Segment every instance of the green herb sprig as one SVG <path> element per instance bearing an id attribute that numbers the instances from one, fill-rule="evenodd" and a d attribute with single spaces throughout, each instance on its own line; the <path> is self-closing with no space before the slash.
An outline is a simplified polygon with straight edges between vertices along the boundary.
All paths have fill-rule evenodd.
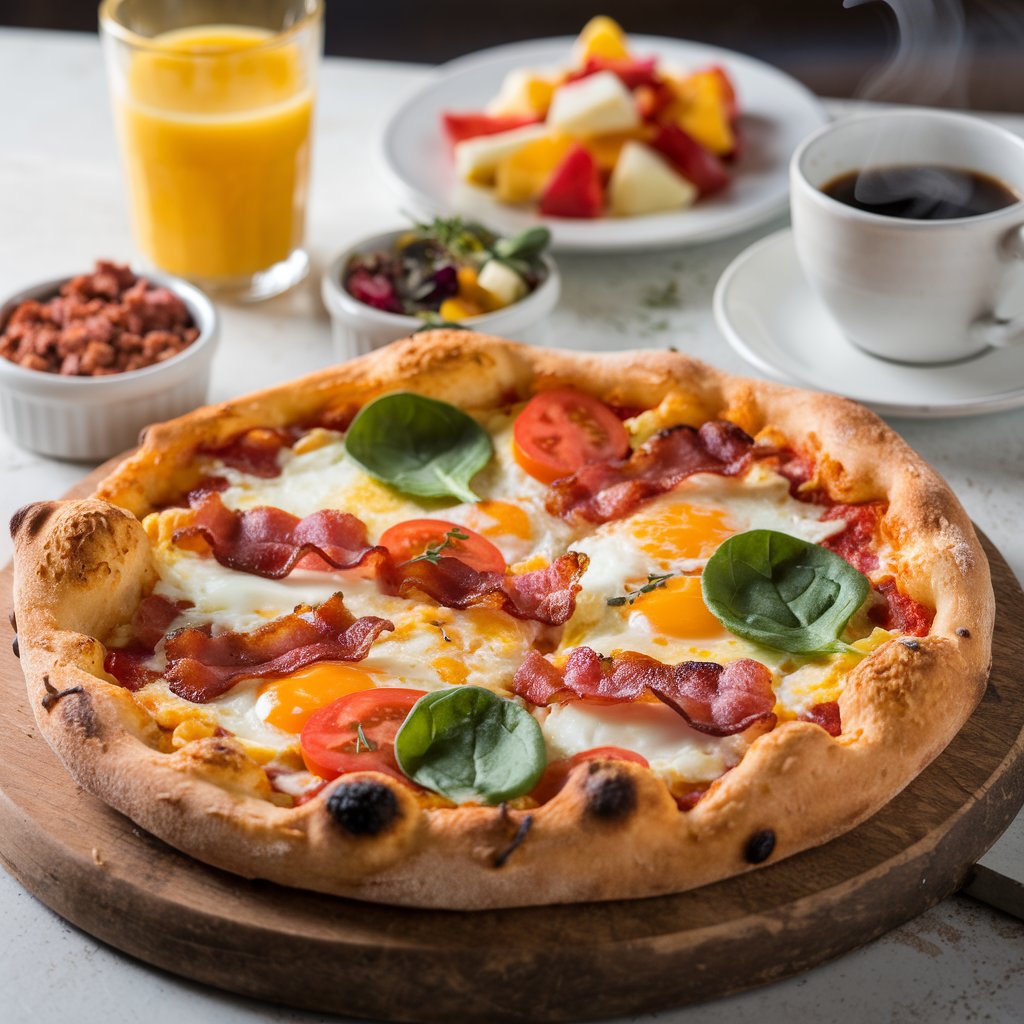
<path id="1" fill-rule="evenodd" d="M 426 548 L 423 553 L 411 559 L 410 562 L 425 561 L 436 564 L 440 561 L 443 551 L 454 546 L 455 542 L 469 540 L 469 535 L 464 532 L 457 527 L 453 527 L 445 533 L 443 540 Z"/>
<path id="2" fill-rule="evenodd" d="M 608 598 L 606 603 L 610 606 L 622 606 L 627 604 L 632 605 L 638 598 L 663 586 L 671 579 L 680 574 L 671 572 L 664 574 L 658 574 L 648 573 L 647 583 L 637 589 L 615 597 Z"/>

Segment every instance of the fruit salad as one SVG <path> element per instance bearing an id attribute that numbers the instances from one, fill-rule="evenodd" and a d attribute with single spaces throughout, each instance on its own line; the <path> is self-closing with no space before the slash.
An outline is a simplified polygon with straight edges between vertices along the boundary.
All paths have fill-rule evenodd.
<path id="1" fill-rule="evenodd" d="M 573 66 L 567 70 L 518 69 L 508 74 L 497 96 L 484 111 L 444 113 L 444 127 L 452 146 L 456 172 L 465 182 L 490 189 L 500 203 L 534 205 L 544 216 L 580 218 L 641 215 L 683 209 L 726 187 L 730 181 L 729 163 L 739 151 L 737 93 L 724 69 L 717 66 L 684 72 L 659 65 L 657 58 L 633 55 L 621 26 L 603 15 L 590 20 L 575 43 Z"/>
<path id="2" fill-rule="evenodd" d="M 478 223 L 467 223 L 456 217 L 420 224 L 397 237 L 390 248 L 358 253 L 349 260 L 343 275 L 344 288 L 360 302 L 387 312 L 420 317 L 429 325 L 452 324 L 501 309 L 526 297 L 540 285 L 548 274 L 542 255 L 550 241 L 550 232 L 544 227 L 533 227 L 513 237 L 501 237 Z"/>

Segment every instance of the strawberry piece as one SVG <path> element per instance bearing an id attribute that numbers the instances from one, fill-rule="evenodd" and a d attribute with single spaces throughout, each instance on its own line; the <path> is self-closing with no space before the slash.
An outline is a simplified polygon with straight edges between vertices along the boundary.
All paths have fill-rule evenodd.
<path id="1" fill-rule="evenodd" d="M 539 209 L 544 215 L 577 218 L 593 218 L 601 215 L 604 198 L 598 166 L 589 151 L 581 145 L 576 144 L 557 167 L 539 201 Z"/>
<path id="2" fill-rule="evenodd" d="M 657 135 L 650 141 L 649 145 L 667 159 L 678 173 L 695 185 L 700 195 L 705 196 L 721 189 L 729 183 L 730 177 L 720 160 L 680 128 L 674 125 L 661 125 Z"/>
<path id="3" fill-rule="evenodd" d="M 567 81 L 575 81 L 605 71 L 613 71 L 628 89 L 633 90 L 642 85 L 653 87 L 658 85 L 660 80 L 656 70 L 656 58 L 636 59 L 628 59 L 591 56 L 586 61 L 582 69 L 573 72 L 568 76 Z"/>
<path id="4" fill-rule="evenodd" d="M 535 116 L 521 115 L 494 116 L 477 112 L 461 113 L 445 112 L 443 118 L 446 132 L 452 144 L 471 138 L 495 134 L 532 124 L 539 123 L 541 119 Z"/>

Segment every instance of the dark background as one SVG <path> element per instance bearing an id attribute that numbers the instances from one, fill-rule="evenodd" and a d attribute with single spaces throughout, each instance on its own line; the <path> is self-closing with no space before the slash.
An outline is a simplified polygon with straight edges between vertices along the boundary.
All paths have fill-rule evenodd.
<path id="1" fill-rule="evenodd" d="M 746 52 L 781 66 L 824 96 L 857 96 L 978 109 L 1024 111 L 1024 0 L 889 0 L 894 6 L 875 0 L 845 10 L 839 0 L 531 0 L 327 0 L 326 47 L 328 54 L 437 63 L 480 48 L 520 39 L 575 34 L 594 12 L 612 15 L 629 31 L 701 40 Z M 91 0 L 0 0 L 0 25 L 96 31 L 96 4 Z M 879 72 L 895 54 L 900 34 L 894 7 L 907 29 L 902 38 L 910 50 L 895 79 L 879 79 Z"/>

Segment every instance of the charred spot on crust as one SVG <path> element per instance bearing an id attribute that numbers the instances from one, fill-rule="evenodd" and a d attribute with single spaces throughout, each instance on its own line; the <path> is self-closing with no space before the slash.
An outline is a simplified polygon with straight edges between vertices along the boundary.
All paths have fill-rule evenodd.
<path id="1" fill-rule="evenodd" d="M 8 618 L 11 628 L 16 634 L 18 630 L 15 611 L 14 613 L 13 609 L 9 614 Z"/>
<path id="2" fill-rule="evenodd" d="M 81 686 L 75 686 L 54 695 L 56 701 L 60 701 L 60 713 L 65 723 L 82 734 L 87 739 L 97 738 L 101 732 L 100 725 L 95 713 L 90 699 Z M 72 700 L 62 699 L 74 695 L 78 699 Z"/>
<path id="3" fill-rule="evenodd" d="M 956 636 L 963 638 L 970 638 L 971 635 L 970 630 L 965 627 L 960 627 L 955 630 Z"/>
<path id="4" fill-rule="evenodd" d="M 636 786 L 631 776 L 617 767 L 601 762 L 591 762 L 584 786 L 587 813 L 602 820 L 613 821 L 626 818 L 636 810 L 638 800 Z"/>
<path id="5" fill-rule="evenodd" d="M 376 836 L 386 831 L 402 815 L 398 800 L 390 786 L 376 781 L 357 781 L 339 786 L 327 800 L 327 811 L 344 830 L 355 836 Z"/>
<path id="6" fill-rule="evenodd" d="M 53 513 L 55 508 L 54 504 L 49 502 L 38 502 L 23 506 L 14 513 L 10 521 L 10 531 L 12 538 L 24 529 L 30 538 L 35 537 L 42 529 Z"/>
<path id="7" fill-rule="evenodd" d="M 533 815 L 527 814 L 520 823 L 508 845 L 495 854 L 493 863 L 495 868 L 501 868 L 525 840 L 533 824 Z M 507 809 L 504 814 L 507 818 Z"/>
<path id="8" fill-rule="evenodd" d="M 776 843 L 776 835 L 773 829 L 763 829 L 752 834 L 747 841 L 744 851 L 745 859 L 752 864 L 760 864 L 769 858 L 774 850 Z"/>
<path id="9" fill-rule="evenodd" d="M 918 640 L 911 638 L 902 638 L 899 642 L 909 650 L 916 652 L 920 650 L 921 646 Z"/>
<path id="10" fill-rule="evenodd" d="M 12 641 L 12 650 L 15 657 L 20 659 L 20 650 L 19 639 L 16 633 Z"/>

